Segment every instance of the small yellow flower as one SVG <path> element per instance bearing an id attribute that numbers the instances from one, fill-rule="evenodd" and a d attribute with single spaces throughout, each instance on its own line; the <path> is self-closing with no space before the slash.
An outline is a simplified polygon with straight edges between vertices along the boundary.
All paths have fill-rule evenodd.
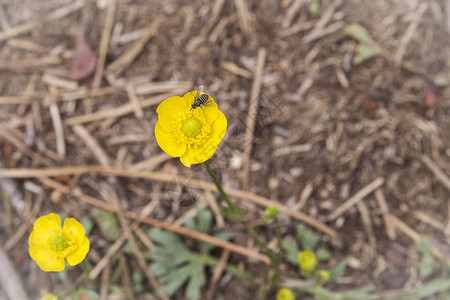
<path id="1" fill-rule="evenodd" d="M 316 278 L 318 282 L 324 282 L 329 280 L 330 276 L 330 275 L 329 271 L 325 270 L 318 270 L 316 274 Z"/>
<path id="2" fill-rule="evenodd" d="M 318 263 L 318 261 L 313 251 L 302 251 L 300 252 L 299 252 L 297 257 L 298 259 L 299 266 L 302 272 L 302 275 L 307 276 L 305 277 L 309 276 L 310 272 L 314 271 Z"/>
<path id="3" fill-rule="evenodd" d="M 55 295 L 51 293 L 47 293 L 49 294 L 46 294 L 39 299 L 41 300 L 58 300 L 58 297 Z"/>
<path id="4" fill-rule="evenodd" d="M 34 224 L 33 230 L 29 237 L 29 253 L 31 257 L 38 265 L 42 270 L 47 272 L 54 271 L 62 271 L 65 267 L 65 262 L 71 266 L 79 264 L 86 256 L 89 250 L 90 245 L 89 241 L 85 235 L 85 230 L 81 224 L 73 218 L 65 218 L 63 227 L 61 229 L 61 219 L 57 214 L 53 213 L 38 218 Z"/>
<path id="5" fill-rule="evenodd" d="M 180 157 L 180 160 L 186 167 L 206 161 L 215 153 L 217 146 L 224 137 L 227 127 L 227 121 L 225 116 L 218 108 L 214 100 L 209 96 L 209 105 L 191 109 L 191 105 L 194 103 L 196 91 L 186 93 L 183 97 L 176 96 L 168 98 L 157 107 L 158 121 L 155 127 L 155 135 L 157 142 L 163 151 L 174 157 Z"/>
<path id="6" fill-rule="evenodd" d="M 295 299 L 295 295 L 293 291 L 287 288 L 282 288 L 280 289 L 279 289 L 276 295 L 276 300 L 293 300 Z"/>

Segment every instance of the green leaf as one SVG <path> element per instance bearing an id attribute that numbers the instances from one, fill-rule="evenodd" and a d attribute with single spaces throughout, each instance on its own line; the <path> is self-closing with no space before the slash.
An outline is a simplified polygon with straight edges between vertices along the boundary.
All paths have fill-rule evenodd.
<path id="1" fill-rule="evenodd" d="M 381 47 L 372 39 L 368 33 L 365 28 L 358 24 L 354 24 L 346 25 L 344 28 L 344 33 L 348 36 L 356 39 L 359 43 L 358 47 L 357 47 L 355 56 L 353 59 L 353 63 L 357 65 L 369 59 L 381 54 L 383 52 Z"/>
<path id="2" fill-rule="evenodd" d="M 190 300 L 196 300 L 201 298 L 201 289 L 206 282 L 206 268 L 217 264 L 217 260 L 209 256 L 208 252 L 216 246 L 204 242 L 196 241 L 199 245 L 202 254 L 201 256 L 193 252 L 186 247 L 181 239 L 174 233 L 156 228 L 153 228 L 150 233 L 150 237 L 155 243 L 155 248 L 149 256 L 153 261 L 150 267 L 150 272 L 160 281 L 161 286 L 157 294 L 171 296 L 186 283 L 185 297 Z M 186 227 L 204 233 L 209 234 L 212 226 L 212 213 L 197 206 L 197 217 L 186 220 Z M 233 236 L 233 232 L 219 232 L 215 236 L 224 240 L 228 240 Z"/>
<path id="3" fill-rule="evenodd" d="M 441 293 L 450 290 L 450 280 L 448 279 L 437 279 L 432 281 L 425 283 L 420 287 L 418 291 L 412 292 L 400 298 L 403 300 L 408 300 L 423 299 L 428 297 L 437 293 Z M 443 299 L 447 299 L 449 298 L 445 298 Z"/>
<path id="4" fill-rule="evenodd" d="M 139 270 L 135 270 L 132 272 L 133 290 L 136 292 L 142 292 L 144 288 L 142 283 L 144 278 L 143 273 Z"/>
<path id="5" fill-rule="evenodd" d="M 191 277 L 191 278 L 186 288 L 186 297 L 191 300 L 195 300 L 200 298 L 200 292 L 201 288 L 206 282 L 206 278 L 204 270 L 202 265 L 199 265 L 191 272 L 196 275 Z"/>
<path id="6" fill-rule="evenodd" d="M 331 281 L 343 275 L 346 269 L 347 263 L 346 261 L 342 261 L 342 262 L 337 265 L 337 266 L 330 270 L 330 276 L 329 280 Z"/>
<path id="7" fill-rule="evenodd" d="M 174 278 L 174 279 L 168 282 L 162 282 L 161 280 L 161 286 L 158 291 L 158 295 L 165 295 L 170 297 L 171 296 L 182 286 L 186 279 L 187 278 Z"/>
<path id="8" fill-rule="evenodd" d="M 330 259 L 331 259 L 332 255 L 330 251 L 328 249 L 324 248 L 318 248 L 315 254 L 318 260 L 326 261 Z"/>
<path id="9" fill-rule="evenodd" d="M 185 225 L 187 228 L 204 233 L 208 233 L 210 231 L 212 223 L 212 213 L 208 211 L 203 209 L 198 205 L 197 206 L 197 216 L 194 218 L 190 218 L 186 220 Z"/>
<path id="10" fill-rule="evenodd" d="M 427 236 L 423 236 L 415 243 L 417 248 L 421 255 L 421 259 L 419 265 L 419 273 L 421 277 L 428 277 L 433 272 L 434 262 L 434 258 L 430 250 L 430 240 Z"/>
<path id="11" fill-rule="evenodd" d="M 382 52 L 380 48 L 376 45 L 369 45 L 359 44 L 356 50 L 356 54 L 354 58 L 353 59 L 354 64 L 358 65 L 367 60 L 378 55 Z"/>
<path id="12" fill-rule="evenodd" d="M 286 257 L 288 261 L 294 265 L 298 265 L 297 257 L 299 250 L 297 243 L 295 240 L 288 240 L 286 239 L 282 241 L 281 245 L 282 249 L 283 249 L 287 252 L 287 256 Z"/>
<path id="13" fill-rule="evenodd" d="M 86 236 L 89 236 L 94 225 L 94 223 L 90 217 L 89 217 L 86 216 L 81 218 L 80 222 L 82 225 L 84 227 Z"/>
<path id="14" fill-rule="evenodd" d="M 309 251 L 313 251 L 314 249 L 317 245 L 320 240 L 320 235 L 319 235 L 308 229 L 300 223 L 297 227 L 297 236 L 303 249 L 304 250 Z"/>
<path id="15" fill-rule="evenodd" d="M 346 35 L 355 39 L 359 42 L 365 44 L 369 44 L 374 43 L 373 39 L 370 36 L 365 28 L 358 24 L 354 23 L 352 24 L 346 25 L 344 28 L 344 32 Z"/>
<path id="16" fill-rule="evenodd" d="M 118 238 L 120 234 L 120 233 L 118 225 L 117 220 L 114 213 L 110 212 L 108 212 L 98 209 L 94 209 L 92 212 L 93 217 L 98 225 L 102 234 L 103 235 L 109 240 L 114 240 Z"/>
<path id="17" fill-rule="evenodd" d="M 370 299 L 374 299 L 374 297 L 369 294 L 374 288 L 373 286 L 364 286 L 364 287 L 335 292 L 326 289 L 319 285 L 314 285 L 316 286 L 306 288 L 304 289 L 315 296 L 320 299 L 329 300 L 329 299 L 338 300 L 361 299 L 367 300 Z"/>

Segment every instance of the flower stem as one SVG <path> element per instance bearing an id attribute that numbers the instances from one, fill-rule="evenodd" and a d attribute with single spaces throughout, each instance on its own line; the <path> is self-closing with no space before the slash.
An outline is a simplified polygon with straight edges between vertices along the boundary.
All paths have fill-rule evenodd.
<path id="1" fill-rule="evenodd" d="M 226 202 L 231 211 L 238 217 L 237 220 L 244 228 L 254 240 L 265 254 L 271 259 L 273 266 L 276 256 L 276 254 L 264 244 L 264 243 L 259 237 L 252 227 L 249 226 L 244 220 L 242 215 L 230 200 L 228 196 L 223 189 L 214 172 L 207 161 L 205 161 L 204 164 L 206 168 L 209 175 L 216 186 L 219 192 L 222 197 Z"/>

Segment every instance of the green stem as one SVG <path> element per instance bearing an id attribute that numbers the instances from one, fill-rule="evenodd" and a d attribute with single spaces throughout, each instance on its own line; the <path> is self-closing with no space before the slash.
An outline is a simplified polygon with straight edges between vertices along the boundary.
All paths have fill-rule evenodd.
<path id="1" fill-rule="evenodd" d="M 280 281 L 281 277 L 280 266 L 282 258 L 282 249 L 281 242 L 282 244 L 281 238 L 280 227 L 277 219 L 275 219 L 275 227 L 277 242 L 278 249 L 278 253 L 274 253 L 274 258 L 272 261 L 273 266 L 274 270 L 274 274 L 272 278 L 271 286 L 274 290 L 275 289 Z"/>
<path id="2" fill-rule="evenodd" d="M 249 226 L 244 220 L 242 215 L 230 200 L 228 196 L 223 189 L 222 185 L 221 185 L 207 161 L 205 161 L 204 164 L 206 167 L 208 173 L 218 190 L 223 199 L 224 199 L 231 210 L 238 217 L 238 221 L 255 241 L 262 250 L 271 260 L 273 265 L 275 257 L 275 253 L 265 245 L 263 241 L 259 238 L 257 234 L 252 227 Z"/>

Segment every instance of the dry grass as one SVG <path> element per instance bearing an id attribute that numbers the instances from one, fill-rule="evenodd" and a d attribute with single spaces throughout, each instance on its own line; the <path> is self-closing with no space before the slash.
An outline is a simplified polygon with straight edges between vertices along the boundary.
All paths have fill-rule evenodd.
<path id="1" fill-rule="evenodd" d="M 351 258 L 350 271 L 331 288 L 356 287 L 372 282 L 380 292 L 390 289 L 410 289 L 426 279 L 415 277 L 414 240 L 425 234 L 433 240 L 432 252 L 439 260 L 450 262 L 450 205 L 448 201 L 450 165 L 450 56 L 449 1 L 321 0 L 318 15 L 312 15 L 307 1 L 298 0 L 270 1 L 174 1 L 96 0 L 64 1 L 3 0 L 0 4 L 0 168 L 0 223 L 0 239 L 29 294 L 35 297 L 54 288 L 69 291 L 90 282 L 74 269 L 63 283 L 53 274 L 42 274 L 27 255 L 27 236 L 36 217 L 47 213 L 64 211 L 78 218 L 90 215 L 91 205 L 82 199 L 108 200 L 107 194 L 118 200 L 102 208 L 116 211 L 120 207 L 121 241 L 135 244 L 137 239 L 150 248 L 145 222 L 186 233 L 182 221 L 196 202 L 209 206 L 215 215 L 217 230 L 221 225 L 240 231 L 231 221 L 224 221 L 211 193 L 215 191 L 201 165 L 186 169 L 175 159 L 161 153 L 153 134 L 157 104 L 170 95 L 181 95 L 202 83 L 228 118 L 227 135 L 211 162 L 231 196 L 250 222 L 259 220 L 263 206 L 274 203 L 285 213 L 281 218 L 283 236 L 291 236 L 293 225 L 299 220 L 322 233 L 322 243 L 331 247 L 336 260 Z M 143 292 L 135 296 L 128 276 L 122 278 L 124 294 L 141 299 L 154 299 L 156 282 L 146 267 L 148 263 L 133 246 L 134 256 L 128 256 L 94 230 L 89 261 L 97 272 L 103 271 L 98 291 L 104 299 L 108 298 L 107 283 L 114 269 L 142 269 L 148 283 Z M 242 263 L 247 270 L 254 270 L 254 262 L 245 256 L 266 260 L 251 243 L 222 244 L 221 264 L 214 271 L 205 293 L 209 299 L 248 299 L 255 292 L 244 282 L 222 276 L 224 262 Z M 358 43 L 343 34 L 343 26 L 355 22 L 365 27 L 373 39 L 395 58 L 392 62 L 379 56 L 356 66 L 352 62 Z M 74 51 L 82 35 L 98 56 L 90 76 L 80 80 L 71 78 L 71 64 L 78 54 Z M 443 264 L 432 274 L 435 278 L 448 276 Z M 115 252 L 120 256 L 115 265 L 99 258 L 111 257 Z M 285 276 L 296 276 L 296 269 L 284 269 Z M 151 205 L 145 218 L 135 215 Z"/>

